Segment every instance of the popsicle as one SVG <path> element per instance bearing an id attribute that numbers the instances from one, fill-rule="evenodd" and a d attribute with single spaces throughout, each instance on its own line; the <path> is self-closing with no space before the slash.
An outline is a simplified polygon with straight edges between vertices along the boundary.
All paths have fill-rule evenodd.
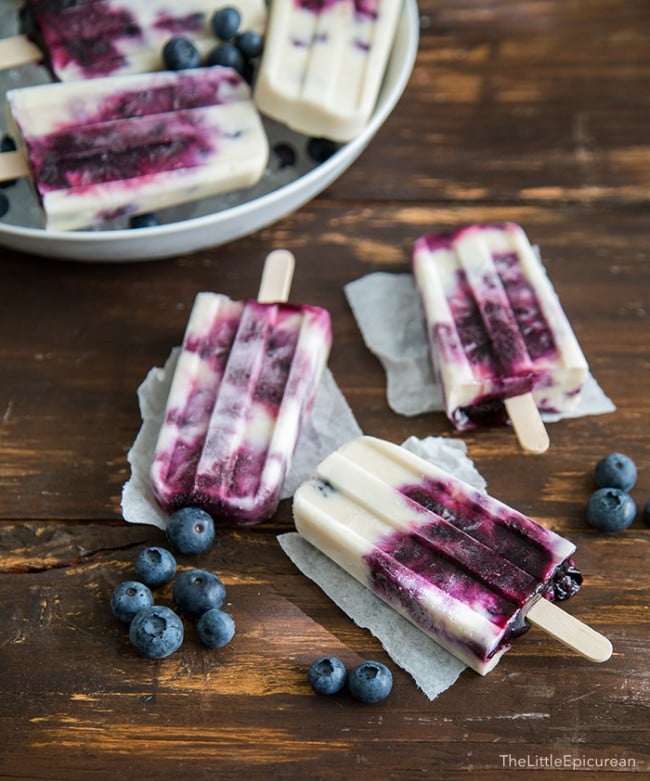
<path id="1" fill-rule="evenodd" d="M 503 416 L 504 404 L 524 448 L 541 452 L 548 446 L 548 438 L 536 411 L 567 412 L 577 403 L 587 372 L 586 360 L 543 267 L 521 227 L 512 222 L 499 225 L 472 225 L 450 233 L 425 235 L 416 241 L 413 248 L 413 272 L 423 311 L 433 364 L 442 384 L 447 415 L 459 430 L 471 429 L 483 422 L 498 420 Z"/>
<path id="2" fill-rule="evenodd" d="M 45 227 L 57 230 L 70 230 L 97 224 L 109 219 L 157 210 L 255 184 L 264 173 L 270 149 L 259 115 L 251 100 L 249 86 L 234 70 L 217 66 L 176 72 L 162 72 L 71 83 L 46 84 L 7 92 L 10 132 L 18 144 L 18 151 L 0 156 L 0 180 L 29 175 L 42 208 Z"/>
<path id="3" fill-rule="evenodd" d="M 201 506 L 217 520 L 246 525 L 263 521 L 276 511 L 283 482 L 295 449 L 303 420 L 309 414 L 331 346 L 331 324 L 328 312 L 320 307 L 284 303 L 289 285 L 274 282 L 286 278 L 293 257 L 281 250 L 270 255 L 269 262 L 280 265 L 265 271 L 257 301 L 234 301 L 224 295 L 203 292 L 197 296 L 186 330 L 178 363 L 174 374 L 151 468 L 151 483 L 158 502 L 167 513 L 186 505 Z"/>
<path id="4" fill-rule="evenodd" d="M 66 81 L 162 70 L 162 49 L 169 38 L 178 35 L 190 38 L 202 54 L 206 54 L 217 42 L 210 28 L 210 17 L 221 6 L 213 0 L 150 0 L 136 4 L 125 0 L 26 0 L 24 9 L 31 33 L 0 40 L 0 69 L 44 60 L 55 77 L 62 81 Z M 242 15 L 242 29 L 263 32 L 266 22 L 266 8 L 263 0 L 230 0 L 221 4 L 235 6 Z"/>
<path id="5" fill-rule="evenodd" d="M 347 443 L 319 464 L 312 478 L 300 486 L 294 496 L 293 512 L 296 528 L 300 535 L 438 643 L 482 675 L 493 669 L 516 637 L 528 630 L 528 622 L 535 623 L 593 661 L 605 661 L 611 654 L 611 644 L 606 638 L 559 608 L 553 601 L 557 585 L 576 572 L 570 558 L 576 549 L 572 543 L 506 505 L 400 447 L 372 437 L 361 437 Z"/>
<path id="6" fill-rule="evenodd" d="M 270 8 L 265 48 L 256 81 L 254 99 L 261 112 L 303 134 L 344 142 L 354 138 L 365 126 L 375 106 L 391 49 L 402 4 L 402 0 L 274 0 Z"/>

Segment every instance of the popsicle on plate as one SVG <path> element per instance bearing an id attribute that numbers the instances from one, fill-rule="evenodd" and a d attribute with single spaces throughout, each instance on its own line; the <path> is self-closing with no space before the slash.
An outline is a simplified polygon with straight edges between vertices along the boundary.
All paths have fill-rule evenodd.
<path id="1" fill-rule="evenodd" d="M 259 115 L 252 102 L 248 85 L 233 69 L 216 66 L 185 71 L 144 74 L 71 83 L 46 84 L 7 92 L 10 130 L 20 149 L 0 156 L 0 180 L 21 175 L 30 176 L 42 208 L 46 228 L 69 231 L 116 218 L 154 211 L 255 184 L 265 171 L 270 148 Z"/>
<path id="2" fill-rule="evenodd" d="M 209 25 L 212 14 L 223 5 L 235 6 L 242 15 L 242 29 L 263 32 L 266 22 L 266 8 L 263 0 L 237 0 L 220 3 L 213 0 L 152 0 L 136 3 L 125 0 L 27 0 L 23 9 L 31 33 L 0 40 L 0 69 L 22 64 L 44 60 L 55 77 L 62 81 L 68 81 L 145 72 L 163 69 L 162 51 L 165 44 L 171 37 L 179 35 L 191 39 L 201 53 L 206 54 L 217 43 Z"/>
<path id="3" fill-rule="evenodd" d="M 265 48 L 255 86 L 254 99 L 262 113 L 306 135 L 328 138 L 340 142 L 348 141 L 357 135 L 368 121 L 375 106 L 391 49 L 403 0 L 274 0 L 270 9 Z"/>
<path id="4" fill-rule="evenodd" d="M 587 372 L 586 360 L 543 267 L 522 229 L 512 222 L 499 225 L 472 225 L 450 233 L 424 235 L 413 246 L 413 272 L 423 311 L 433 364 L 442 384 L 447 415 L 459 430 L 471 429 L 483 422 L 504 420 L 504 408 L 530 393 L 539 411 L 566 412 L 577 403 Z"/>
<path id="5" fill-rule="evenodd" d="M 282 486 L 294 452 L 303 420 L 310 411 L 331 345 L 331 324 L 328 312 L 319 307 L 278 302 L 284 297 L 267 294 L 264 283 L 257 301 L 234 301 L 224 295 L 203 292 L 197 296 L 186 330 L 181 351 L 174 374 L 151 468 L 152 489 L 161 507 L 169 513 L 183 506 L 201 506 L 217 520 L 247 525 L 265 520 L 276 511 Z"/>
<path id="6" fill-rule="evenodd" d="M 506 505 L 396 445 L 370 437 L 361 437 L 346 444 L 319 464 L 311 480 L 302 484 L 295 494 L 293 509 L 296 528 L 300 535 L 429 636 L 482 675 L 493 669 L 514 639 L 527 630 L 529 621 L 534 621 L 593 661 L 604 661 L 612 653 L 609 641 L 549 601 L 567 593 L 566 578 L 575 579 L 573 593 L 581 580 L 571 560 L 575 545 Z"/>

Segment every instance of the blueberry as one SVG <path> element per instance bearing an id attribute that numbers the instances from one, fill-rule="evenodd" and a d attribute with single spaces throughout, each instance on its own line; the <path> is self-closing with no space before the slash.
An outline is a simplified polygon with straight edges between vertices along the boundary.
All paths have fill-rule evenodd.
<path id="1" fill-rule="evenodd" d="M 573 596 L 579 591 L 583 581 L 582 574 L 577 568 L 572 560 L 568 560 L 559 567 L 554 576 L 552 584 L 552 598 L 559 601 L 565 600 Z"/>
<path id="2" fill-rule="evenodd" d="M 148 608 L 154 604 L 154 599 L 150 590 L 144 583 L 136 581 L 125 581 L 118 585 L 114 590 L 111 596 L 110 603 L 113 615 L 122 622 L 129 623 L 138 612 L 144 608 Z"/>
<path id="3" fill-rule="evenodd" d="M 163 61 L 166 68 L 170 70 L 182 70 L 200 67 L 200 53 L 196 46 L 188 39 L 179 36 L 175 36 L 168 40 L 163 49 Z"/>
<path id="4" fill-rule="evenodd" d="M 626 455 L 619 453 L 612 453 L 600 460 L 595 467 L 595 476 L 596 482 L 599 487 L 613 487 L 628 491 L 634 486 L 637 478 L 637 470 L 633 461 Z"/>
<path id="5" fill-rule="evenodd" d="M 235 43 L 237 47 L 248 60 L 254 59 L 262 53 L 263 47 L 263 36 L 255 31 L 246 31 L 236 36 Z"/>
<path id="6" fill-rule="evenodd" d="M 0 153 L 12 152 L 16 150 L 16 144 L 14 140 L 11 136 L 5 134 L 0 139 Z M 19 180 L 16 179 L 8 179 L 0 183 L 0 187 L 5 188 L 12 186 Z M 9 207 L 9 204 L 7 200 L 7 205 L 2 215 L 3 217 Z"/>
<path id="7" fill-rule="evenodd" d="M 136 229 L 155 227 L 161 223 L 156 214 L 152 213 L 144 213 L 132 217 L 129 222 L 129 228 Z"/>
<path id="8" fill-rule="evenodd" d="M 174 576 L 176 572 L 176 561 L 174 557 L 168 550 L 158 547 L 150 547 L 141 551 L 137 556 L 134 564 L 135 574 L 138 579 L 150 588 L 155 588 L 167 584 Z"/>
<path id="9" fill-rule="evenodd" d="M 337 657 L 321 657 L 312 663 L 308 670 L 307 675 L 308 680 L 314 691 L 319 694 L 328 695 L 336 693 L 342 689 L 346 682 L 347 672 L 343 663 Z"/>
<path id="10" fill-rule="evenodd" d="M 231 616 L 227 613 L 217 608 L 211 608 L 202 614 L 196 626 L 197 633 L 202 643 L 211 648 L 220 648 L 228 644 L 233 638 L 235 631 L 235 625 Z"/>
<path id="11" fill-rule="evenodd" d="M 644 507 L 644 515 L 643 513 L 644 520 L 647 525 L 650 525 L 650 501 L 647 501 Z"/>
<path id="12" fill-rule="evenodd" d="M 132 644 L 139 653 L 148 658 L 159 659 L 167 657 L 176 651 L 182 645 L 184 634 L 183 623 L 177 614 L 167 607 L 163 606 L 151 606 L 139 611 L 133 619 L 129 629 L 129 637 Z"/>
<path id="13" fill-rule="evenodd" d="M 308 141 L 307 148 L 307 152 L 310 158 L 319 164 L 324 162 L 332 156 L 338 150 L 338 144 L 328 139 L 322 138 L 312 138 Z"/>
<path id="14" fill-rule="evenodd" d="M 620 531 L 631 525 L 635 517 L 637 509 L 634 500 L 622 489 L 614 487 L 604 487 L 595 491 L 589 499 L 587 507 L 587 519 L 589 524 L 597 530 L 609 532 Z"/>
<path id="15" fill-rule="evenodd" d="M 245 65 L 244 57 L 242 53 L 235 45 L 228 43 L 221 43 L 208 54 L 207 60 L 207 64 L 211 66 L 217 66 L 215 65 L 230 67 L 237 71 L 238 73 L 243 74 Z"/>
<path id="16" fill-rule="evenodd" d="M 291 145 L 281 142 L 273 146 L 273 152 L 278 161 L 278 165 L 280 169 L 294 165 L 296 160 L 296 153 L 294 148 Z"/>
<path id="17" fill-rule="evenodd" d="M 8 198 L 4 194 L 0 193 L 0 218 L 5 216 L 9 210 L 10 206 L 10 202 Z"/>
<path id="18" fill-rule="evenodd" d="M 215 537 L 215 530 L 213 518 L 202 509 L 194 507 L 186 507 L 177 511 L 170 516 L 166 530 L 167 539 L 174 550 L 182 554 L 198 554 L 204 552 L 213 544 Z"/>
<path id="19" fill-rule="evenodd" d="M 173 599 L 180 609 L 189 614 L 200 615 L 213 608 L 221 608 L 225 598 L 225 588 L 219 577 L 212 573 L 201 569 L 192 569 L 180 573 L 173 584 Z"/>
<path id="20" fill-rule="evenodd" d="M 241 14 L 236 8 L 228 6 L 216 11 L 212 18 L 212 29 L 217 38 L 223 41 L 231 41 L 235 36 L 241 23 Z"/>
<path id="21" fill-rule="evenodd" d="M 376 703 L 385 699 L 389 694 L 392 688 L 393 679 L 390 671 L 384 664 L 374 661 L 365 661 L 351 670 L 348 676 L 348 687 L 353 697 L 364 703 Z"/>

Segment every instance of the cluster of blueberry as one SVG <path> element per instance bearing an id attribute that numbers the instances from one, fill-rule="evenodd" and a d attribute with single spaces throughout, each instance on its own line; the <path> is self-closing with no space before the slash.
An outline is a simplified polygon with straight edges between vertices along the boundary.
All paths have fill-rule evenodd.
<path id="1" fill-rule="evenodd" d="M 177 565 L 174 555 L 166 548 L 148 547 L 139 553 L 134 563 L 135 580 L 124 581 L 115 588 L 111 596 L 111 610 L 117 619 L 129 625 L 129 638 L 134 648 L 143 656 L 156 659 L 166 658 L 180 648 L 184 638 L 184 626 L 180 617 L 169 607 L 155 604 L 152 589 L 167 585 L 175 578 L 172 590 L 173 600 L 180 611 L 196 621 L 196 632 L 202 643 L 211 648 L 221 648 L 231 641 L 236 630 L 232 617 L 221 609 L 226 595 L 225 587 L 217 575 L 203 569 L 191 569 L 176 575 Z M 184 508 L 171 516 L 166 532 L 171 546 L 179 554 L 197 554 L 206 550 L 212 545 L 215 535 L 213 518 L 199 508 Z"/>
<path id="2" fill-rule="evenodd" d="M 210 66 L 218 65 L 231 67 L 250 83 L 252 79 L 255 61 L 260 55 L 263 49 L 263 36 L 255 31 L 248 30 L 240 32 L 241 14 L 236 8 L 228 6 L 217 10 L 211 18 L 212 31 L 219 42 L 207 55 L 206 64 Z M 180 36 L 174 36 L 165 45 L 163 52 L 163 63 L 168 70 L 182 70 L 201 66 L 201 54 L 196 46 L 190 39 Z"/>
<path id="3" fill-rule="evenodd" d="M 342 661 L 335 657 L 326 656 L 318 659 L 312 663 L 308 670 L 307 677 L 311 686 L 317 694 L 329 695 L 334 694 L 342 690 L 346 684 L 351 695 L 360 702 L 372 704 L 382 701 L 388 696 L 392 688 L 393 680 L 391 671 L 382 663 L 370 660 L 361 663 L 348 672 Z"/>
<path id="4" fill-rule="evenodd" d="M 635 463 L 626 455 L 619 453 L 612 453 L 598 461 L 595 470 L 595 479 L 598 489 L 590 496 L 587 506 L 587 520 L 592 527 L 600 531 L 615 532 L 628 528 L 633 522 L 637 513 L 636 503 L 629 493 L 635 484 L 637 477 L 637 469 Z M 644 514 L 645 523 L 650 524 L 650 501 L 645 503 Z"/>

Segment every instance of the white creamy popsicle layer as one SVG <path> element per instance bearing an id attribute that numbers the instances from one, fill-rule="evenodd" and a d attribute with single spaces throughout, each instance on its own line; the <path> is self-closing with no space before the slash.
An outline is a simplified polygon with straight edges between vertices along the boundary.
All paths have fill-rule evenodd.
<path id="1" fill-rule="evenodd" d="M 255 102 L 263 113 L 303 134 L 344 142 L 354 138 L 365 126 L 375 106 L 391 49 L 403 0 L 275 0 L 271 5 L 264 51 L 254 91 Z"/>
<path id="2" fill-rule="evenodd" d="M 576 405 L 587 373 L 587 362 L 545 271 L 522 229 L 512 222 L 499 225 L 472 225 L 450 233 L 425 235 L 413 245 L 413 273 L 422 306 L 433 366 L 442 384 L 447 415 L 458 429 L 470 429 L 484 422 L 502 422 L 504 400 L 531 392 L 539 411 L 566 413 Z"/>
<path id="3" fill-rule="evenodd" d="M 348 443 L 319 464 L 312 479 L 302 484 L 294 496 L 294 521 L 299 534 L 420 629 L 482 675 L 493 669 L 515 638 L 527 629 L 526 612 L 538 600 L 577 592 L 581 578 L 570 561 L 575 545 L 506 505 L 400 447 L 371 437 L 361 437 Z"/>
<path id="4" fill-rule="evenodd" d="M 117 218 L 150 212 L 255 184 L 263 175 L 269 155 L 268 141 L 245 80 L 234 69 L 217 67 L 174 72 L 162 72 L 71 83 L 56 83 L 8 91 L 7 96 L 10 127 L 27 163 L 25 174 L 30 175 L 43 210 L 45 227 L 57 230 L 72 230 Z"/>
<path id="5" fill-rule="evenodd" d="M 151 469 L 151 481 L 157 501 L 168 513 L 187 505 L 199 506 L 211 513 L 216 520 L 244 524 L 257 523 L 271 516 L 277 507 L 281 488 L 293 456 L 304 417 L 309 414 L 331 345 L 331 324 L 328 312 L 318 307 L 254 301 L 235 301 L 216 293 L 198 294 L 185 333 L 182 349 L 172 382 Z"/>

